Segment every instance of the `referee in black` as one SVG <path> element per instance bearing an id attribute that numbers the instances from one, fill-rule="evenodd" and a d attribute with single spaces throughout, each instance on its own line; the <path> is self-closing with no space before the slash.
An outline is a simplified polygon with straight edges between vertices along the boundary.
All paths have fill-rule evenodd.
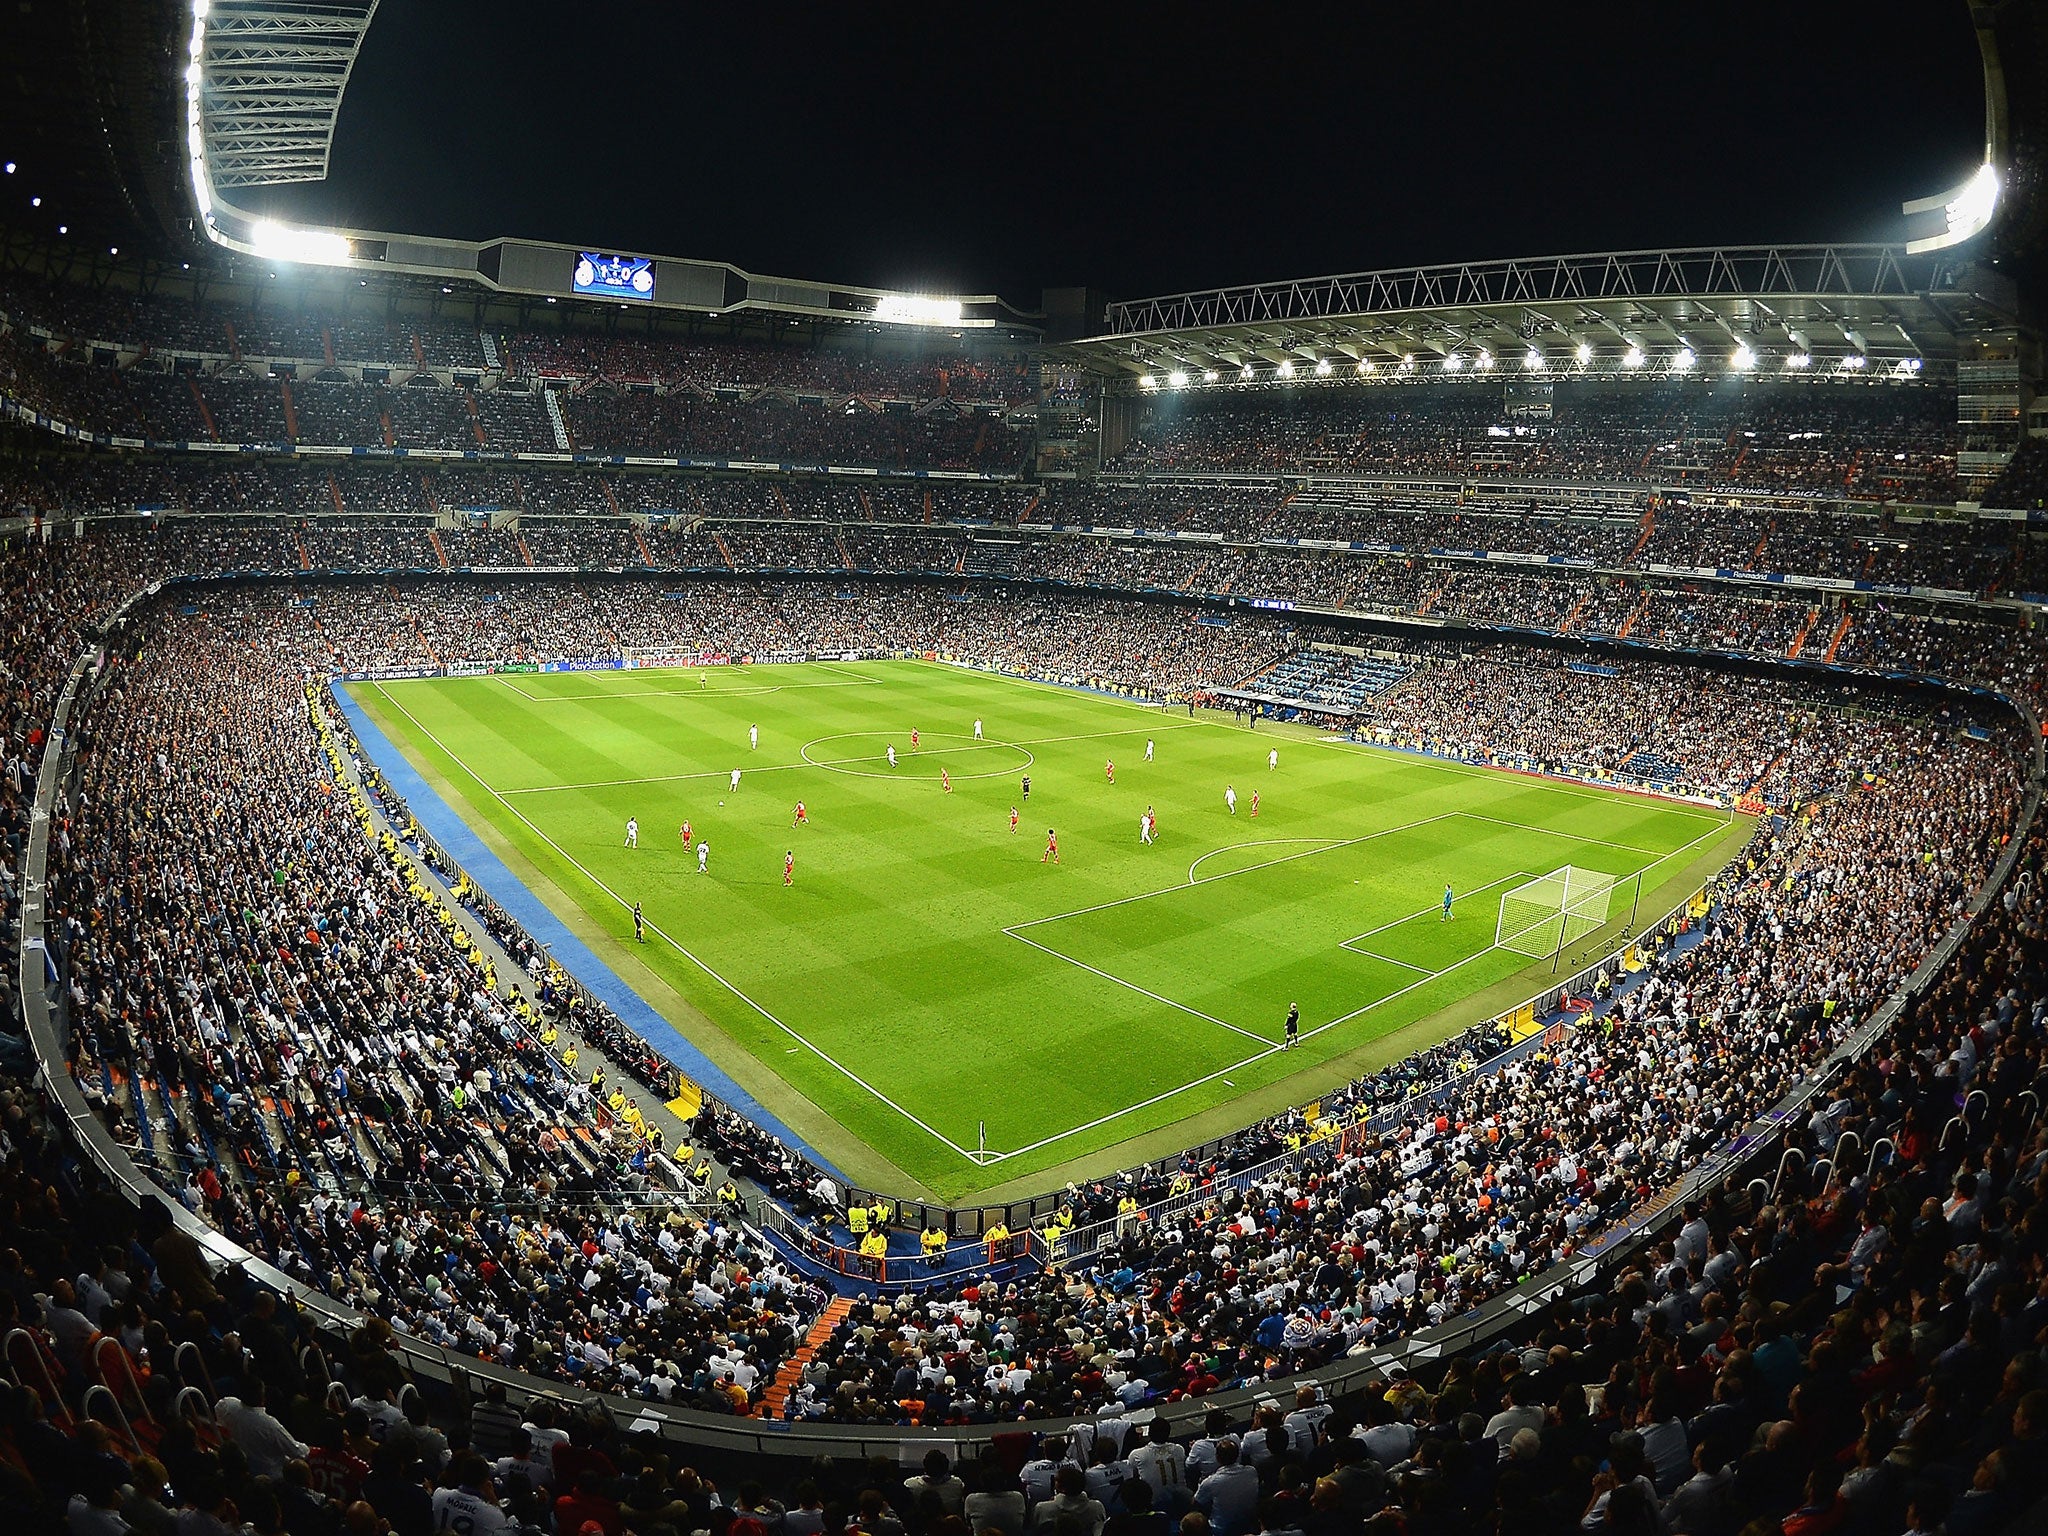
<path id="1" fill-rule="evenodd" d="M 1299 1004 L 1291 1001 L 1285 1023 L 1285 1036 L 1283 1049 L 1291 1049 L 1298 1043 L 1300 1019 Z"/>
<path id="2" fill-rule="evenodd" d="M 632 908 L 632 918 L 636 942 L 646 943 L 644 920 L 640 903 L 636 902 Z"/>

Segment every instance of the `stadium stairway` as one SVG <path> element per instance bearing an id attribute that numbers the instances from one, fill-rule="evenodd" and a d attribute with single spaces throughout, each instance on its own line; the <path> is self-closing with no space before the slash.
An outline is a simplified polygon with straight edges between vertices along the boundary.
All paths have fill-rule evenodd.
<path id="1" fill-rule="evenodd" d="M 1653 535 L 1655 527 L 1655 509 L 1653 504 L 1645 509 L 1640 522 L 1640 532 L 1623 564 L 1632 564 L 1641 556 Z"/>
<path id="2" fill-rule="evenodd" d="M 721 534 L 715 530 L 711 530 L 712 542 L 729 569 L 737 572 L 739 568 Z"/>
<path id="3" fill-rule="evenodd" d="M 444 545 L 439 537 L 438 530 L 428 527 L 428 536 L 440 569 L 445 571 L 450 568 Z"/>
<path id="4" fill-rule="evenodd" d="M 519 552 L 523 564 L 529 568 L 533 567 L 535 563 L 522 533 L 515 533 L 515 544 Z"/>
<path id="5" fill-rule="evenodd" d="M 300 439 L 295 405 L 289 379 L 280 379 L 279 382 L 287 437 L 295 443 Z"/>
<path id="6" fill-rule="evenodd" d="M 195 377 L 187 374 L 186 381 L 209 439 L 216 442 L 222 441 L 207 403 Z"/>
<path id="7" fill-rule="evenodd" d="M 1589 598 L 1589 593 L 1580 596 L 1559 624 L 1556 632 L 1561 636 L 1572 633 Z"/>
<path id="8" fill-rule="evenodd" d="M 1820 608 L 1812 607 L 1807 612 L 1792 640 L 1787 651 L 1787 659 L 1794 660 L 1798 659 L 1802 653 L 1812 630 L 1820 615 Z"/>
<path id="9" fill-rule="evenodd" d="M 1837 654 L 1853 626 L 1851 613 L 1844 611 L 1832 635 L 1822 660 L 1828 663 L 1834 662 Z"/>
<path id="10" fill-rule="evenodd" d="M 780 1420 L 788 1400 L 809 1361 L 830 1338 L 836 1326 L 850 1314 L 853 1304 L 847 1297 L 836 1297 L 826 1307 L 796 1350 L 785 1360 L 764 1392 L 760 1408 L 761 1416 Z"/>
<path id="11" fill-rule="evenodd" d="M 643 531 L 638 524 L 633 524 L 632 529 L 633 537 L 643 562 L 647 566 L 652 567 L 655 562 L 645 540 Z M 612 494 L 608 485 L 604 488 L 608 497 Z"/>
<path id="12" fill-rule="evenodd" d="M 1638 603 L 1622 622 L 1617 631 L 1616 638 L 1625 640 L 1648 612 L 1651 601 L 1650 595 L 1646 591 Z"/>
<path id="13" fill-rule="evenodd" d="M 326 476 L 331 501 L 337 514 L 345 514 L 345 508 L 337 480 L 332 470 L 328 470 Z M 303 550 L 303 538 L 300 544 Z"/>

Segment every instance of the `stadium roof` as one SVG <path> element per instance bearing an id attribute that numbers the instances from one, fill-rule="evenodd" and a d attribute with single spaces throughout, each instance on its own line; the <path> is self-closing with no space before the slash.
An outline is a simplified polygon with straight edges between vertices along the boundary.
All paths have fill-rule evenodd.
<path id="1" fill-rule="evenodd" d="M 262 3 L 256 0 L 199 0 L 193 7 L 199 117 L 213 186 L 221 188 L 320 180 L 326 177 L 335 122 L 354 62 L 378 0 L 307 0 L 303 3 Z"/>
<path id="2" fill-rule="evenodd" d="M 1950 256 L 1908 254 L 1903 245 L 1835 245 L 1730 247 L 1592 254 L 1410 268 L 1213 290 L 1111 304 L 1107 333 L 1053 350 L 1134 388 L 1151 383 L 1269 383 L 1306 377 L 1396 379 L 1469 372 L 1558 376 L 1628 376 L 1722 369 L 1859 373 L 1872 378 L 1948 371 L 1968 336 L 2012 322 L 2009 301 L 1977 292 L 2002 286 Z"/>

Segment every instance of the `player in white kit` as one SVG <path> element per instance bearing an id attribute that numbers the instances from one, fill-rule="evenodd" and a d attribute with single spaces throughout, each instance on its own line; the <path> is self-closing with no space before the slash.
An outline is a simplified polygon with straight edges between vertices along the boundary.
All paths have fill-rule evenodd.
<path id="1" fill-rule="evenodd" d="M 1224 796 L 1229 813 L 1234 816 L 1237 798 L 1233 786 L 1227 786 Z"/>
<path id="2" fill-rule="evenodd" d="M 976 718 L 973 723 L 973 739 L 979 741 L 984 739 L 983 734 L 983 723 L 980 718 Z"/>
<path id="3" fill-rule="evenodd" d="M 637 818 L 628 817 L 625 832 L 625 847 L 630 848 L 637 848 L 638 829 Z"/>
<path id="4" fill-rule="evenodd" d="M 701 840 L 697 846 L 697 852 L 699 872 L 703 873 L 708 871 L 708 840 Z"/>
<path id="5" fill-rule="evenodd" d="M 1277 769 L 1277 747 L 1269 751 L 1269 771 Z"/>
<path id="6" fill-rule="evenodd" d="M 730 774 L 730 793 L 736 793 L 739 786 L 742 771 L 735 767 Z"/>
<path id="7" fill-rule="evenodd" d="M 1143 760 L 1148 763 L 1152 762 L 1154 757 L 1154 744 L 1152 739 L 1148 738 L 1145 745 L 1144 755 Z"/>
<path id="8" fill-rule="evenodd" d="M 889 766 L 893 769 L 897 766 L 897 762 L 896 751 L 892 743 L 886 747 L 886 755 Z"/>
<path id="9" fill-rule="evenodd" d="M 1140 818 L 1141 844 L 1148 845 L 1152 844 L 1154 840 L 1154 820 L 1152 810 L 1148 805 L 1147 811 Z"/>
<path id="10" fill-rule="evenodd" d="M 758 740 L 759 734 L 757 725 L 750 725 L 749 731 L 750 745 L 752 749 L 758 749 Z"/>

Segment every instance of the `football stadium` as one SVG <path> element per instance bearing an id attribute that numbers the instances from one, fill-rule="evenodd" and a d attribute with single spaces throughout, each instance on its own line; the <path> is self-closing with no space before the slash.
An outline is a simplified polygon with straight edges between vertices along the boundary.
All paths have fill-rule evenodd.
<path id="1" fill-rule="evenodd" d="M 1462 1529 L 1670 1536 L 1998 1536 L 2048 1517 L 2048 827 L 2037 821 L 2048 731 L 2048 394 L 2042 393 L 2048 10 L 2024 0 L 1803 12 L 1784 23 L 1898 93 L 1878 125 L 1748 80 L 1733 121 L 1630 109 L 1597 84 L 1622 47 L 1403 18 L 1482 77 L 1572 71 L 1540 154 L 1496 101 L 1410 140 L 1418 83 L 1358 132 L 1378 170 L 1471 193 L 1373 204 L 1333 102 L 1236 122 L 1108 122 L 1110 97 L 1262 70 L 1267 43 L 1192 37 L 1145 56 L 1025 58 L 985 20 L 962 23 L 982 88 L 886 165 L 896 83 L 932 76 L 908 20 L 762 43 L 752 17 L 647 16 L 608 41 L 377 0 L 27 0 L 0 27 L 0 592 L 5 619 L 5 1006 L 0 1008 L 0 1502 L 26 1531 L 194 1536 L 1439 1536 Z M 734 62 L 689 114 L 644 75 L 670 43 Z M 1714 21 L 1684 5 L 1640 22 L 1646 49 Z M 1155 216 L 1199 181 L 1209 213 L 1167 239 Z M 1698 171 L 1622 186 L 1631 154 Z"/>

